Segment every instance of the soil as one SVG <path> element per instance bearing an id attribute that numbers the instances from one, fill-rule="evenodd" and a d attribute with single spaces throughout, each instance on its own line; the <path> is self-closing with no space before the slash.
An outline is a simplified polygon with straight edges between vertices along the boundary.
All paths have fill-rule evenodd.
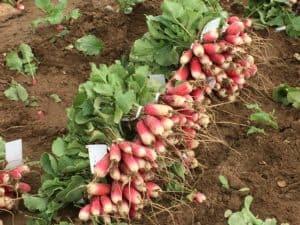
<path id="1" fill-rule="evenodd" d="M 146 216 L 141 224 L 216 225 L 227 224 L 223 214 L 226 209 L 239 210 L 247 193 L 254 196 L 253 212 L 261 218 L 276 217 L 279 222 L 288 222 L 292 225 L 300 224 L 300 115 L 299 110 L 282 106 L 272 101 L 270 92 L 274 86 L 284 83 L 294 86 L 300 86 L 300 65 L 293 57 L 293 53 L 300 52 L 300 41 L 287 38 L 284 34 L 264 30 L 253 34 L 257 39 L 251 50 L 258 63 L 259 74 L 253 79 L 236 102 L 211 109 L 216 122 L 210 129 L 210 133 L 227 144 L 212 143 L 203 145 L 199 150 L 199 160 L 204 166 L 195 180 L 195 188 L 205 193 L 209 199 L 204 204 L 190 207 L 179 204 L 171 215 L 163 212 L 151 220 Z M 134 40 L 142 36 L 146 31 L 145 14 L 157 15 L 160 11 L 159 6 L 161 0 L 149 0 L 135 8 L 131 15 L 124 15 L 117 12 L 117 6 L 111 1 L 90 1 L 70 0 L 69 8 L 80 8 L 83 16 L 70 27 L 71 33 L 64 38 L 59 39 L 53 44 L 48 40 L 57 33 L 54 26 L 43 27 L 33 32 L 30 22 L 43 14 L 34 5 L 33 1 L 24 0 L 25 10 L 19 15 L 14 13 L 0 23 L 0 135 L 7 141 L 22 138 L 26 158 L 31 161 L 38 160 L 42 152 L 49 150 L 54 139 L 66 131 L 66 108 L 71 105 L 80 83 L 84 82 L 89 77 L 89 62 L 102 63 L 110 63 L 128 53 Z M 38 70 L 38 85 L 32 86 L 29 78 L 8 70 L 4 64 L 4 55 L 24 42 L 30 45 L 40 63 Z M 277 130 L 266 128 L 266 135 L 255 135 L 247 136 L 245 125 L 249 125 L 247 118 L 251 112 L 244 107 L 245 102 L 253 103 L 258 101 L 267 112 L 275 109 L 280 128 Z M 101 38 L 105 44 L 105 50 L 100 56 L 88 57 L 74 50 L 65 50 L 65 47 L 81 36 L 90 33 Z M 2 94 L 13 78 L 26 87 L 31 96 L 35 96 L 39 104 L 38 108 L 26 107 L 20 103 L 7 100 Z M 5 225 L 25 225 L 23 217 L 26 212 L 17 212 L 13 218 L 8 214 L 1 214 L 0 218 L 4 220 Z M 228 178 L 232 190 L 226 191 L 221 188 L 218 179 L 221 174 Z M 54 93 L 59 95 L 63 101 L 55 104 L 49 96 Z M 45 111 L 45 119 L 39 120 L 37 116 L 38 109 Z M 36 188 L 39 184 L 39 177 L 32 177 L 31 181 Z M 237 192 L 242 187 L 251 188 L 248 193 Z M 110 2 L 112 7 L 106 7 Z"/>

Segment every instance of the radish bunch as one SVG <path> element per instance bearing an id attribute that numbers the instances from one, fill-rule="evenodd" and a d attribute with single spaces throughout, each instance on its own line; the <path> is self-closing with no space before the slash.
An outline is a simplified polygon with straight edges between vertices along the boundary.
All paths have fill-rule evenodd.
<path id="1" fill-rule="evenodd" d="M 182 93 L 192 95 L 194 99 L 201 102 L 205 99 L 205 95 L 210 95 L 213 91 L 217 92 L 218 96 L 234 100 L 246 83 L 246 79 L 248 79 L 257 72 L 257 68 L 254 62 L 254 58 L 250 55 L 248 55 L 246 47 L 250 45 L 252 41 L 251 37 L 246 33 L 246 29 L 252 26 L 252 21 L 249 19 L 242 21 L 236 16 L 228 17 L 227 23 L 227 27 L 224 33 L 214 30 L 208 32 L 203 35 L 203 44 L 196 40 L 191 46 L 191 48 L 183 52 L 180 58 L 181 67 L 177 70 L 171 79 L 168 84 L 168 88 L 176 90 L 180 88 Z M 183 83 L 178 85 L 178 82 Z"/>
<path id="2" fill-rule="evenodd" d="M 118 218 L 140 218 L 140 211 L 145 205 L 150 198 L 157 198 L 162 189 L 155 183 L 151 181 L 153 178 L 153 170 L 157 166 L 156 161 L 158 156 L 157 153 L 154 149 L 135 142 L 134 142 L 120 140 L 110 146 L 109 152 L 96 164 L 94 174 L 95 179 L 87 185 L 87 192 L 89 196 L 90 202 L 81 209 L 79 213 L 79 220 L 86 221 L 102 218 L 107 224 L 111 221 L 111 217 Z M 106 182 L 102 182 L 105 177 Z"/>
<path id="3" fill-rule="evenodd" d="M 26 165 L 22 165 L 14 169 L 0 171 L 0 212 L 2 208 L 3 209 L 10 210 L 16 205 L 16 201 L 15 198 L 17 198 L 19 193 L 27 193 L 31 191 L 31 186 L 28 184 L 20 181 L 22 177 L 30 171 L 28 166 Z"/>

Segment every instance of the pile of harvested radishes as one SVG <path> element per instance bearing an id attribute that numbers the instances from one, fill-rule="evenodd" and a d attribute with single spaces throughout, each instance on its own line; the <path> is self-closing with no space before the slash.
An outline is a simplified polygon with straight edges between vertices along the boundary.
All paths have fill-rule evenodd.
<path id="1" fill-rule="evenodd" d="M 22 177 L 30 172 L 29 167 L 26 165 L 22 165 L 10 170 L 1 170 L 0 173 L 0 209 L 9 210 L 13 209 L 17 204 L 19 194 L 31 192 L 31 187 L 28 183 L 21 182 Z"/>
<path id="2" fill-rule="evenodd" d="M 203 44 L 196 40 L 191 46 L 191 48 L 183 53 L 180 59 L 181 66 L 169 82 L 167 88 L 178 86 L 182 86 L 186 92 L 185 94 L 191 94 L 196 99 L 200 101 L 204 100 L 206 95 L 211 95 L 212 91 L 215 91 L 219 97 L 227 98 L 233 101 L 239 95 L 239 91 L 243 88 L 247 80 L 258 71 L 254 63 L 254 59 L 251 55 L 247 54 L 247 50 L 244 46 L 250 45 L 252 41 L 251 37 L 244 31 L 251 26 L 253 22 L 249 19 L 242 21 L 236 16 L 229 17 L 225 32 L 223 33 L 216 29 L 208 32 L 203 35 Z"/>

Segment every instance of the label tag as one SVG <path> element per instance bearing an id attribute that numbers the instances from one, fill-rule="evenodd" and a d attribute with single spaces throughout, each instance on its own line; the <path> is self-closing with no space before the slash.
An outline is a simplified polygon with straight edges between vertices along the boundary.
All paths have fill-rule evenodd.
<path id="1" fill-rule="evenodd" d="M 12 169 L 23 164 L 23 154 L 22 143 L 22 139 L 19 139 L 14 141 L 8 142 L 5 145 L 5 158 L 8 164 L 7 164 L 6 168 L 8 169 Z"/>
<path id="2" fill-rule="evenodd" d="M 104 157 L 107 152 L 107 145 L 101 144 L 96 144 L 94 145 L 87 145 L 86 148 L 88 149 L 90 165 L 91 173 L 94 173 L 94 168 L 97 163 Z"/>
<path id="3" fill-rule="evenodd" d="M 274 30 L 277 32 L 283 31 L 286 30 L 286 26 L 280 26 L 282 27 L 278 27 Z"/>
<path id="4" fill-rule="evenodd" d="M 204 34 L 208 32 L 219 28 L 222 20 L 219 16 L 219 18 L 214 19 L 206 24 L 202 31 L 201 36 L 201 41 L 203 38 Z M 228 25 L 226 22 L 224 26 L 223 26 L 221 31 L 222 33 L 226 31 Z"/>
<path id="5" fill-rule="evenodd" d="M 162 74 L 153 74 L 149 75 L 149 78 L 164 86 L 165 86 L 166 82 L 165 76 Z"/>

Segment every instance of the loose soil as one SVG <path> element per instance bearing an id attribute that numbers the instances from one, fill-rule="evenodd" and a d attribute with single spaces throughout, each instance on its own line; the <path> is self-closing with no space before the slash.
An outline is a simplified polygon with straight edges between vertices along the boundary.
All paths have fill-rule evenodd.
<path id="1" fill-rule="evenodd" d="M 199 149 L 198 158 L 203 165 L 202 169 L 195 178 L 195 187 L 207 195 L 208 200 L 205 204 L 189 207 L 180 204 L 172 214 L 162 212 L 150 220 L 147 215 L 141 224 L 216 225 L 226 224 L 223 214 L 226 209 L 239 210 L 247 193 L 234 191 L 244 187 L 250 188 L 250 194 L 254 196 L 253 212 L 261 218 L 276 217 L 279 222 L 288 222 L 292 225 L 300 225 L 300 115 L 299 110 L 281 106 L 271 100 L 270 93 L 273 87 L 282 83 L 286 83 L 293 86 L 300 86 L 300 65 L 293 57 L 293 53 L 300 52 L 300 42 L 288 38 L 284 35 L 265 30 L 253 33 L 257 38 L 256 44 L 251 47 L 258 63 L 259 75 L 252 79 L 249 86 L 243 92 L 237 102 L 210 109 L 214 116 L 215 122 L 208 131 L 228 144 L 206 143 Z M 70 106 L 79 84 L 87 80 L 89 73 L 89 62 L 102 63 L 110 63 L 128 53 L 134 40 L 140 37 L 146 32 L 145 14 L 157 15 L 160 11 L 159 6 L 160 0 L 149 0 L 137 7 L 131 15 L 123 15 L 106 7 L 111 1 L 90 1 L 70 0 L 69 8 L 80 7 L 83 17 L 72 25 L 70 35 L 53 43 L 48 40 L 57 33 L 54 27 L 44 27 L 39 29 L 34 33 L 30 26 L 30 22 L 42 14 L 34 5 L 33 1 L 24 0 L 25 10 L 21 15 L 11 14 L 11 18 L 2 18 L 0 26 L 0 136 L 9 141 L 18 138 L 23 138 L 25 156 L 31 161 L 38 160 L 42 152 L 49 151 L 52 141 L 58 136 L 66 132 L 66 108 Z M 15 48 L 22 42 L 29 43 L 40 63 L 38 71 L 38 86 L 32 86 L 29 78 L 8 70 L 4 65 L 4 57 L 5 53 Z M 266 129 L 266 135 L 255 135 L 247 136 L 245 125 L 249 125 L 247 118 L 251 112 L 243 107 L 246 102 L 253 103 L 258 101 L 267 112 L 275 109 L 280 127 L 279 130 Z M 64 48 L 78 38 L 87 33 L 95 34 L 105 42 L 105 50 L 100 56 L 90 57 L 84 56 L 75 50 L 65 50 Z M 3 91 L 8 88 L 9 84 L 13 78 L 26 87 L 29 93 L 37 98 L 39 104 L 37 108 L 25 107 L 20 103 L 9 101 L 3 96 Z M 13 224 L 11 215 L 1 213 L 0 218 L 4 220 L 5 225 L 21 225 L 25 224 L 23 216 L 27 212 L 16 212 Z M 217 179 L 220 173 L 228 178 L 233 191 L 223 191 Z M 55 103 L 48 97 L 54 93 L 59 95 L 64 100 L 60 103 Z M 46 115 L 44 120 L 38 120 L 36 112 L 42 109 Z M 34 177 L 29 180 L 38 188 L 39 182 L 39 177 Z M 286 181 L 285 187 L 278 187 L 278 181 Z M 116 4 L 111 4 L 113 10 L 117 9 Z M 260 42 L 263 37 L 265 43 Z"/>

